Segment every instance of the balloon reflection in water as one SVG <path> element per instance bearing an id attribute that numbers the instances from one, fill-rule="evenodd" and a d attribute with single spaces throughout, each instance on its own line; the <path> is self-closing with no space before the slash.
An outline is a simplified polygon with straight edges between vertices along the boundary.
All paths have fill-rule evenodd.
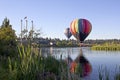
<path id="1" fill-rule="evenodd" d="M 89 75 L 92 71 L 92 67 L 88 60 L 87 60 L 83 54 L 80 54 L 75 60 L 70 63 L 70 72 L 76 74 L 80 74 L 81 77 L 84 77 Z M 70 61 L 71 61 L 71 60 L 70 59 Z"/>

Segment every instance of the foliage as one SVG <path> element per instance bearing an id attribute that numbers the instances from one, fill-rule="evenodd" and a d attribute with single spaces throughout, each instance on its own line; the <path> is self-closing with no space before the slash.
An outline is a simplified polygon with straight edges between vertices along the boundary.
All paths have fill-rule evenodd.
<path id="1" fill-rule="evenodd" d="M 47 57 L 44 61 L 45 65 L 44 70 L 45 68 L 46 72 L 52 72 L 56 74 L 57 76 L 59 73 L 59 69 L 58 71 L 59 65 L 58 59 L 57 61 L 55 58 L 48 56 L 50 57 Z M 51 63 L 54 64 L 56 65 L 51 65 Z"/>
<path id="2" fill-rule="evenodd" d="M 56 44 L 58 46 L 62 46 L 62 43 L 59 41 L 57 41 Z"/>
<path id="3" fill-rule="evenodd" d="M 17 45 L 16 41 L 16 37 L 15 32 L 12 28 L 12 25 L 10 25 L 9 20 L 6 18 L 5 18 L 2 25 L 1 24 L 0 31 L 0 55 L 11 56 L 15 55 L 16 51 L 16 43 Z"/>
<path id="4" fill-rule="evenodd" d="M 33 26 L 32 25 L 32 29 L 29 31 L 25 29 L 21 31 L 23 32 L 20 33 L 20 36 L 22 36 L 22 38 L 26 38 L 31 39 L 40 38 L 38 37 L 42 34 L 41 29 L 37 30 L 33 30 Z"/>
<path id="5" fill-rule="evenodd" d="M 76 42 L 74 42 L 70 40 L 64 40 L 60 41 L 56 41 L 56 46 L 59 47 L 76 47 L 74 46 L 78 47 L 79 45 L 78 46 L 79 43 L 75 41 Z"/>

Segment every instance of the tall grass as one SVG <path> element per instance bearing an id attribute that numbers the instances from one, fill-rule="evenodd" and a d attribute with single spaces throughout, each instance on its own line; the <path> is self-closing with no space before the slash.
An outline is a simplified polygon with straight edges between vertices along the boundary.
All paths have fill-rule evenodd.
<path id="1" fill-rule="evenodd" d="M 69 78 L 65 76 L 68 74 L 66 73 L 67 71 L 66 72 L 67 68 L 66 63 L 64 61 L 60 60 L 59 61 L 55 59 L 56 58 L 50 56 L 46 57 L 34 54 L 32 51 L 30 46 L 25 47 L 23 46 L 19 47 L 18 46 L 19 53 L 17 58 L 10 58 L 9 56 L 8 60 L 9 66 L 8 64 L 9 68 L 9 71 L 10 75 L 9 80 L 65 80 Z"/>

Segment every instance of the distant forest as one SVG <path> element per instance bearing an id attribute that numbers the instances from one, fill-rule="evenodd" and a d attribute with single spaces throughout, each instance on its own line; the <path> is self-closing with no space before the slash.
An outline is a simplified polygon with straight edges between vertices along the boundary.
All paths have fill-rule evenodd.
<path id="1" fill-rule="evenodd" d="M 32 42 L 35 43 L 40 44 L 40 46 L 48 46 L 46 47 L 50 46 L 61 47 L 75 47 L 79 46 L 79 41 L 75 40 L 77 39 L 72 39 L 66 40 L 68 39 L 62 39 L 62 40 L 58 38 L 50 39 L 52 38 L 33 38 Z M 95 39 L 97 40 L 87 39 L 89 40 L 84 40 L 86 41 L 82 42 L 82 46 L 89 46 L 90 47 L 94 45 L 110 44 L 120 44 L 120 39 Z M 17 39 L 20 40 L 20 39 L 21 38 Z"/>
<path id="2" fill-rule="evenodd" d="M 89 40 L 85 40 L 84 43 L 91 44 L 100 44 L 109 43 L 120 44 L 120 39 L 98 39 L 94 40 L 90 39 Z"/>

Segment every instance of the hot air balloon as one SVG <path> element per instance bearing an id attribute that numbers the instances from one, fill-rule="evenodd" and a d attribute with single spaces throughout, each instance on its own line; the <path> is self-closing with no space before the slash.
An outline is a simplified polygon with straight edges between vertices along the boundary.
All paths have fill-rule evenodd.
<path id="1" fill-rule="evenodd" d="M 66 28 L 64 32 L 65 36 L 69 39 L 72 35 L 70 31 L 70 28 Z"/>
<path id="2" fill-rule="evenodd" d="M 86 19 L 76 19 L 72 21 L 70 25 L 70 30 L 73 36 L 78 40 L 80 41 L 78 42 L 83 42 L 89 34 L 91 32 L 92 28 L 92 26 L 90 22 Z"/>

